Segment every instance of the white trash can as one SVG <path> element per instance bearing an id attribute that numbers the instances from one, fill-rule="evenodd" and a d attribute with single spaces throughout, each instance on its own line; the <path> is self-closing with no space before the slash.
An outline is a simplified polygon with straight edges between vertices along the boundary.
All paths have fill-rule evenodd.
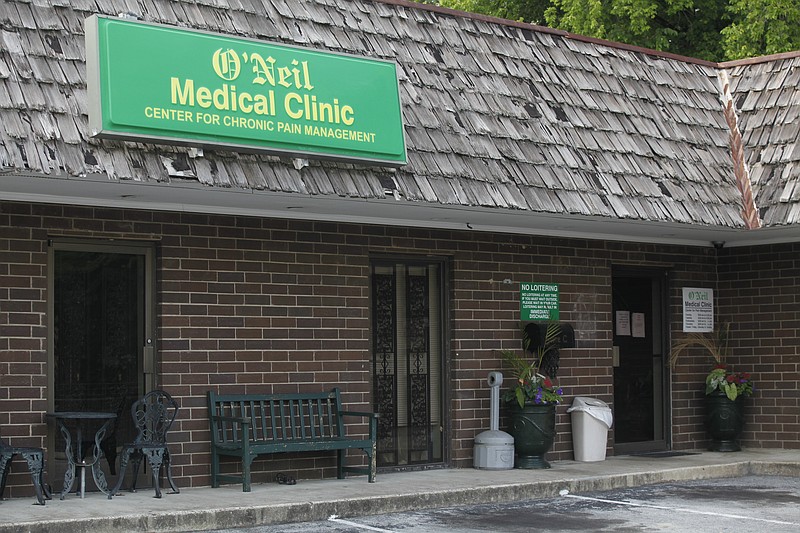
<path id="1" fill-rule="evenodd" d="M 611 410 L 605 402 L 594 398 L 578 396 L 574 398 L 571 407 L 567 410 L 571 415 L 573 438 L 573 444 L 575 460 L 585 462 L 601 461 L 605 459 L 608 429 L 612 426 L 612 415 Z"/>

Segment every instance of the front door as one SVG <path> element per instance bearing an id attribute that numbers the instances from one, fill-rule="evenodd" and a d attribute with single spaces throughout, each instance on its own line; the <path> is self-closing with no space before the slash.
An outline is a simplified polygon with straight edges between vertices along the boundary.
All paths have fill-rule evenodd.
<path id="1" fill-rule="evenodd" d="M 612 300 L 614 327 L 613 344 L 614 386 L 614 446 L 616 454 L 664 450 L 667 442 L 667 403 L 665 399 L 665 352 L 667 330 L 665 324 L 665 301 L 666 273 L 662 271 L 625 268 L 614 269 L 612 285 Z"/>
<path id="2" fill-rule="evenodd" d="M 116 448 L 136 436 L 129 411 L 131 404 L 153 386 L 153 366 L 152 297 L 153 279 L 152 270 L 153 252 L 151 246 L 143 246 L 71 241 L 53 241 L 49 250 L 49 329 L 48 382 L 49 388 L 48 411 L 89 411 L 114 412 L 119 416 L 106 437 L 104 450 L 107 457 L 102 463 L 106 472 L 115 475 Z M 51 425 L 48 437 L 50 463 L 47 469 L 57 477 L 65 471 L 63 438 Z M 85 431 L 94 432 L 95 428 L 87 427 Z"/>
<path id="3" fill-rule="evenodd" d="M 373 261 L 371 269 L 372 299 L 372 330 L 374 410 L 379 413 L 377 461 L 379 466 L 396 466 L 420 465 L 443 462 L 444 423 L 442 386 L 444 302 L 443 295 L 444 263 L 439 261 Z"/>

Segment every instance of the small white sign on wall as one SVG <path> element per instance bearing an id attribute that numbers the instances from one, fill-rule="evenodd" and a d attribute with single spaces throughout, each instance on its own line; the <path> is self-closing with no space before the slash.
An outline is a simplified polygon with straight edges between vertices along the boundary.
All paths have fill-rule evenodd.
<path id="1" fill-rule="evenodd" d="M 709 332 L 713 331 L 714 325 L 714 314 L 713 289 L 701 288 L 683 288 L 683 332 Z"/>

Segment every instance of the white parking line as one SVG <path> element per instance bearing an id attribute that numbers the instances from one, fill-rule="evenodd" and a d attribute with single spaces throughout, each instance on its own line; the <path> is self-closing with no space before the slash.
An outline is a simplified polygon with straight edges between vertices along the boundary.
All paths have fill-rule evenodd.
<path id="1" fill-rule="evenodd" d="M 704 511 L 675 507 L 671 507 L 640 503 L 612 500 L 574 495 L 565 493 L 567 491 L 561 491 L 561 496 L 577 499 L 620 505 L 627 505 L 627 506 L 648 508 L 686 513 L 691 513 L 719 517 L 732 518 L 732 519 L 764 522 L 772 524 L 787 525 L 800 525 L 798 523 L 767 519 L 758 518 L 756 517 Z"/>
<path id="2" fill-rule="evenodd" d="M 374 527 L 345 520 L 339 519 L 337 515 L 331 515 L 328 520 L 329 521 L 363 529 L 365 530 L 378 532 L 383 533 L 396 533 L 393 531 Z"/>

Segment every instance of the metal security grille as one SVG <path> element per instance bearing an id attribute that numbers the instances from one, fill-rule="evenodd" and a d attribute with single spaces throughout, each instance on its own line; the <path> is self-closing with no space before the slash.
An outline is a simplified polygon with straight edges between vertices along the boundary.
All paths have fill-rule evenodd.
<path id="1" fill-rule="evenodd" d="M 441 356 L 442 298 L 441 264 L 396 263 L 373 263 L 372 274 L 372 300 L 373 361 L 375 410 L 381 414 L 378 423 L 378 465 L 393 466 L 442 462 Z"/>
<path id="2" fill-rule="evenodd" d="M 395 287 L 393 268 L 391 274 L 381 274 L 373 273 L 373 305 L 374 357 L 373 366 L 376 410 L 380 415 L 378 422 L 378 464 L 397 464 L 397 410 L 396 377 L 397 371 L 396 352 L 397 340 L 396 336 Z"/>
<path id="3" fill-rule="evenodd" d="M 426 462 L 432 454 L 430 424 L 430 380 L 429 369 L 431 357 L 431 349 L 429 339 L 429 315 L 430 311 L 427 270 L 423 270 L 419 273 L 407 272 L 407 302 L 408 319 L 406 325 L 407 347 L 408 347 L 407 368 L 409 388 L 408 402 L 409 410 L 408 423 L 409 427 L 409 449 L 412 456 Z"/>

